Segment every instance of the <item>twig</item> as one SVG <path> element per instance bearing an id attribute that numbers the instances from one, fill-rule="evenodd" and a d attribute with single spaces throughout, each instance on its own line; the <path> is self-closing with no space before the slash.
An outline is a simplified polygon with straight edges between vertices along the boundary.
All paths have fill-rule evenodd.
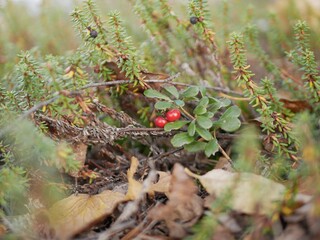
<path id="1" fill-rule="evenodd" d="M 20 118 L 24 118 L 28 116 L 39 109 L 45 106 L 54 102 L 55 101 L 61 96 L 59 92 L 57 92 L 54 94 L 55 96 L 45 101 L 39 103 L 35 105 L 31 108 L 23 113 L 20 117 Z"/>
<path id="2" fill-rule="evenodd" d="M 191 119 L 189 120 L 195 120 L 195 118 L 190 114 L 188 113 L 190 112 L 186 111 L 183 107 L 180 107 L 181 111 L 189 118 Z"/>
<path id="3" fill-rule="evenodd" d="M 177 152 L 179 152 L 183 150 L 184 149 L 183 147 L 179 147 L 179 148 L 174 149 L 170 151 L 159 154 L 155 156 L 149 158 L 149 157 L 141 159 L 141 160 L 139 161 L 144 162 L 148 160 L 150 161 L 152 161 L 150 160 L 155 161 L 159 159 L 163 158 L 167 156 L 169 156 Z"/>
<path id="4" fill-rule="evenodd" d="M 233 165 L 233 164 L 232 160 L 229 156 L 224 150 L 218 142 L 218 145 L 219 149 L 222 154 L 228 161 L 231 165 L 232 167 Z M 216 133 L 214 130 L 214 138 L 216 138 Z"/>
<path id="5" fill-rule="evenodd" d="M 120 128 L 114 127 L 102 122 L 98 121 L 93 121 L 92 124 L 89 124 L 84 127 L 78 127 L 64 121 L 57 120 L 41 114 L 38 114 L 34 117 L 40 121 L 44 121 L 47 125 L 56 130 L 54 137 L 64 139 L 68 141 L 75 142 L 79 142 L 97 144 L 97 143 L 104 144 L 113 144 L 115 140 L 128 136 L 133 138 L 140 137 L 144 138 L 148 136 L 166 136 L 170 135 L 170 132 L 166 132 L 162 129 L 154 128 L 153 129 L 132 127 L 128 128 Z"/>
<path id="6" fill-rule="evenodd" d="M 213 90 L 222 92 L 228 94 L 232 94 L 240 96 L 243 96 L 243 94 L 238 92 L 234 91 L 219 87 L 205 86 L 203 86 L 207 89 L 211 89 Z M 174 82 L 169 82 L 169 84 L 176 85 L 191 87 L 194 87 L 199 85 L 188 84 L 186 83 Z"/>
<path id="7" fill-rule="evenodd" d="M 163 128 L 142 128 L 137 127 L 133 128 L 123 128 L 118 131 L 121 132 L 146 132 L 153 131 L 151 132 L 156 131 L 162 131 L 163 133 Z"/>
<path id="8" fill-rule="evenodd" d="M 69 95 L 76 95 L 82 92 L 80 91 L 85 89 L 103 86 L 111 86 L 115 85 L 128 84 L 133 82 L 130 80 L 117 80 L 115 81 L 111 81 L 100 83 L 96 83 L 88 84 L 82 87 L 78 90 L 73 91 L 69 92 Z M 39 103 L 34 106 L 22 114 L 20 117 L 23 118 L 27 117 L 34 112 L 43 107 L 54 102 L 56 100 L 62 95 L 63 95 L 67 94 L 64 92 L 55 92 L 53 97 L 45 101 Z M 164 83 L 169 82 L 173 80 L 178 77 L 179 77 L 180 73 L 177 73 L 167 78 L 162 80 L 156 79 L 152 79 L 144 80 L 144 82 L 149 83 Z"/>
<path id="9" fill-rule="evenodd" d="M 88 84 L 82 87 L 78 90 L 72 91 L 68 93 L 69 95 L 73 95 L 80 94 L 81 90 L 85 90 L 85 89 L 98 87 L 105 86 L 111 86 L 115 85 L 128 84 L 133 82 L 130 80 L 114 80 L 116 81 L 111 81 L 99 83 L 96 83 Z M 62 95 L 64 95 L 67 93 L 61 92 L 57 92 L 53 94 L 55 95 L 55 96 L 45 101 L 39 103 L 34 106 L 22 114 L 21 117 L 22 118 L 28 117 L 31 114 L 44 106 L 45 106 L 52 103 L 56 100 Z M 168 83 L 173 85 L 188 86 L 197 86 L 195 85 L 185 83 L 173 82 L 174 79 L 180 76 L 180 72 L 165 79 L 151 79 L 143 80 L 144 82 L 149 83 Z M 244 96 L 242 94 L 235 91 L 230 90 L 218 87 L 216 87 L 206 86 L 207 89 L 211 89 L 217 91 L 228 94 L 232 94 L 240 96 Z M 235 97 L 229 96 L 224 95 L 224 97 L 235 99 Z M 240 99 L 243 100 L 245 99 Z"/>
<path id="10" fill-rule="evenodd" d="M 120 85 L 124 84 L 128 84 L 132 83 L 132 80 L 114 80 L 116 81 L 111 81 L 99 83 L 94 83 L 86 85 L 80 88 L 80 90 L 82 90 L 90 88 L 106 86 Z M 177 73 L 165 79 L 152 79 L 142 80 L 143 82 L 148 83 L 163 83 L 170 82 L 176 78 L 179 77 L 180 73 Z"/>
<path id="11" fill-rule="evenodd" d="M 226 98 L 239 101 L 250 101 L 250 98 L 238 97 L 230 96 L 226 94 L 221 92 L 220 94 L 219 92 L 219 95 L 225 98 Z"/>

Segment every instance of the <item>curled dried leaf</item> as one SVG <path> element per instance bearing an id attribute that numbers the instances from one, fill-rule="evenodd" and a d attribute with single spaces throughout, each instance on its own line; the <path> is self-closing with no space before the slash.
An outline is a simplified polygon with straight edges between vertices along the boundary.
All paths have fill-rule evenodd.
<path id="1" fill-rule="evenodd" d="M 68 198 L 63 199 L 52 206 L 49 210 L 49 218 L 51 226 L 54 230 L 56 234 L 58 239 L 68 239 L 77 234 L 87 229 L 103 219 L 112 213 L 114 209 L 119 203 L 124 201 L 124 195 L 120 193 L 107 190 L 99 194 L 95 195 L 81 194 L 69 196 Z"/>
<path id="2" fill-rule="evenodd" d="M 188 175 L 198 179 L 207 191 L 209 193 L 219 198 L 228 196 L 226 204 L 229 204 L 234 210 L 248 214 L 255 214 L 257 211 L 261 214 L 271 214 L 277 209 L 277 203 L 282 202 L 284 198 L 285 186 L 256 174 L 248 173 L 234 173 L 222 170 L 223 169 L 214 169 L 202 176 L 194 174 L 189 169 L 185 169 Z"/>

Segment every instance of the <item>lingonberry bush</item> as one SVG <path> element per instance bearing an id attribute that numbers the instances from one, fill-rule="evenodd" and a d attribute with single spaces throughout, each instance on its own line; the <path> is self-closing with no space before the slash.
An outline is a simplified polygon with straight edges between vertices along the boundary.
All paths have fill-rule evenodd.
<path id="1" fill-rule="evenodd" d="M 0 215 L 3 220 L 0 224 L 9 233 L 36 238 L 43 235 L 29 227 L 27 223 L 39 216 L 30 215 L 34 210 L 50 206 L 58 200 L 75 192 L 94 194 L 99 192 L 101 188 L 111 189 L 116 183 L 128 181 L 122 172 L 129 168 L 131 156 L 137 156 L 144 168 L 170 171 L 176 161 L 202 174 L 215 167 L 241 172 L 252 172 L 287 184 L 286 201 L 269 223 L 282 214 L 288 216 L 298 207 L 290 202 L 302 186 L 314 197 L 315 201 L 319 200 L 319 160 L 320 152 L 316 142 L 320 137 L 319 115 L 320 88 L 318 40 L 320 36 L 319 28 L 311 29 L 305 20 L 306 15 L 292 16 L 290 11 L 279 14 L 261 10 L 260 2 L 249 6 L 241 1 L 220 1 L 191 0 L 183 4 L 183 13 L 179 3 L 162 0 L 127 0 L 139 21 L 129 21 L 127 14 L 116 10 L 105 12 L 92 0 L 86 0 L 72 11 L 69 17 L 78 36 L 71 36 L 72 29 L 68 22 L 62 27 L 58 25 L 50 32 L 42 29 L 45 35 L 51 36 L 65 31 L 59 46 L 44 37 L 42 44 L 30 49 L 33 38 L 19 29 L 13 30 L 11 19 L 13 4 L 9 0 L 6 9 L 7 15 L 0 19 L 2 33 L 0 37 L 0 75 L 2 79 L 0 87 Z M 211 239 L 218 230 L 222 220 L 221 213 L 229 211 L 222 198 L 215 201 L 192 231 L 194 239 Z M 251 230 L 251 238 L 263 236 L 253 234 L 264 230 L 250 224 L 246 229 L 235 233 L 237 237 Z M 44 4 L 39 21 L 59 24 L 49 19 L 50 13 Z M 290 28 L 278 17 L 282 14 L 291 19 Z M 68 52 L 64 48 L 64 41 L 72 49 Z M 128 180 L 134 181 L 133 174 L 128 174 Z M 56 8 L 52 17 L 59 15 Z M 21 34 L 19 41 L 14 37 Z M 278 11 L 285 11 L 279 6 Z M 316 209 L 314 213 L 319 220 Z M 25 218 L 12 217 L 20 215 Z"/>

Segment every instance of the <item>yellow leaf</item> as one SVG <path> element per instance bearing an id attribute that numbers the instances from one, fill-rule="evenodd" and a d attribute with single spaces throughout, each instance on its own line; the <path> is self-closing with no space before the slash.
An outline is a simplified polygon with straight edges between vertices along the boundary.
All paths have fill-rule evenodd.
<path id="1" fill-rule="evenodd" d="M 171 182 L 171 178 L 172 178 L 171 174 L 167 173 L 168 172 L 157 171 L 157 172 L 159 175 L 159 179 L 157 183 L 151 185 L 148 190 L 148 194 L 152 196 L 154 196 L 154 193 L 157 192 L 164 193 L 167 195 L 168 195 L 170 188 Z"/>
<path id="2" fill-rule="evenodd" d="M 81 75 L 83 75 L 83 72 L 81 68 L 77 67 L 76 70 L 76 72 L 80 74 Z"/>
<path id="3" fill-rule="evenodd" d="M 131 165 L 128 171 L 127 170 L 128 184 L 128 191 L 125 198 L 127 199 L 125 200 L 133 200 L 139 197 L 142 191 L 142 183 L 141 183 L 134 179 L 134 175 L 138 167 L 139 163 L 137 158 L 136 157 L 132 157 L 131 160 Z"/>
<path id="4" fill-rule="evenodd" d="M 285 186 L 256 174 L 250 173 L 236 173 L 225 171 L 221 169 L 214 169 L 202 176 L 194 174 L 189 169 L 185 169 L 188 175 L 193 177 L 199 180 L 209 194 L 215 195 L 217 197 L 223 197 L 227 194 L 232 194 L 226 203 L 234 210 L 248 214 L 252 214 L 258 212 L 261 214 L 271 214 L 277 209 L 277 202 L 283 202 L 285 191 Z"/>
<path id="5" fill-rule="evenodd" d="M 138 198 L 142 193 L 143 189 L 142 182 L 140 182 L 134 179 L 134 174 L 135 174 L 139 164 L 138 159 L 132 156 L 131 160 L 131 164 L 130 168 L 127 173 L 128 181 L 128 190 L 126 196 L 126 200 L 133 200 Z M 150 186 L 145 190 L 149 195 L 154 196 L 155 192 L 158 192 L 167 194 L 169 191 L 171 178 L 171 174 L 165 172 L 157 171 L 157 174 L 159 174 L 159 178 L 158 182 L 154 184 L 150 184 Z"/>
<path id="6" fill-rule="evenodd" d="M 75 73 L 72 69 L 71 71 L 64 75 L 64 78 L 69 79 L 73 78 Z"/>
<path id="7" fill-rule="evenodd" d="M 116 206 L 121 202 L 124 201 L 124 195 L 120 193 L 107 190 L 101 193 L 96 195 L 92 195 L 84 194 L 73 195 L 67 198 L 63 199 L 52 206 L 49 210 L 49 217 L 51 225 L 55 231 L 58 239 L 68 239 L 77 234 L 87 229 L 96 223 L 102 220 L 107 216 L 111 214 Z"/>

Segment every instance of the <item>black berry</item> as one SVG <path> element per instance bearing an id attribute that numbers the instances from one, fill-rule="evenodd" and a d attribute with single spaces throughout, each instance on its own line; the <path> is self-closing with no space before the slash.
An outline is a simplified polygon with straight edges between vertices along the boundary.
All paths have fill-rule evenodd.
<path id="1" fill-rule="evenodd" d="M 90 30 L 90 37 L 95 38 L 98 36 L 98 32 L 95 30 Z"/>
<path id="2" fill-rule="evenodd" d="M 195 24 L 199 21 L 198 17 L 193 16 L 191 17 L 190 18 L 190 22 L 191 24 Z"/>

